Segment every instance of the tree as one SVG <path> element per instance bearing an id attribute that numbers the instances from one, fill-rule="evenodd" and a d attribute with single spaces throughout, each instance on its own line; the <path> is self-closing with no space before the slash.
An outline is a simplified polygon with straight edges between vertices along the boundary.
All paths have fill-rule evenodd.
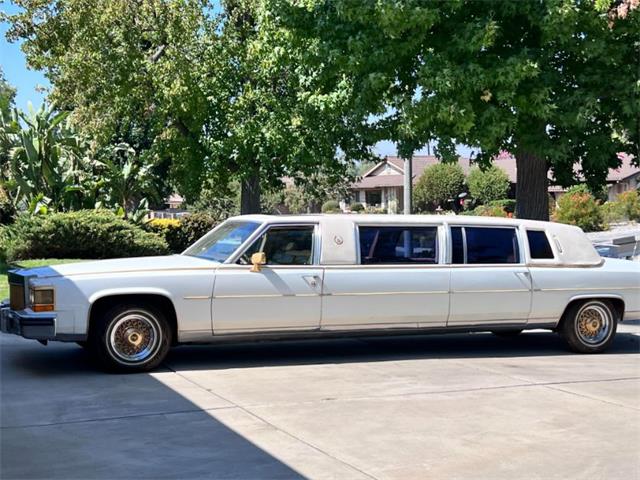
<path id="1" fill-rule="evenodd" d="M 510 183 L 508 175 L 501 169 L 495 166 L 491 166 L 483 170 L 479 167 L 472 168 L 467 177 L 467 183 L 470 195 L 481 204 L 487 204 L 493 201 L 505 199 L 509 190 Z"/>
<path id="2" fill-rule="evenodd" d="M 413 192 L 413 198 L 418 211 L 430 211 L 437 207 L 446 208 L 451 206 L 452 201 L 455 201 L 464 188 L 464 183 L 465 179 L 463 169 L 457 164 L 443 163 L 439 163 L 430 166 L 425 169 L 418 181 Z"/>
<path id="3" fill-rule="evenodd" d="M 53 86 L 52 97 L 73 112 L 72 118 L 104 145 L 124 142 L 132 146 L 144 161 L 155 167 L 170 162 L 173 181 L 190 202 L 196 199 L 203 185 L 215 185 L 225 197 L 233 181 L 241 183 L 241 212 L 248 213 L 260 211 L 260 191 L 281 188 L 280 179 L 285 176 L 301 181 L 319 171 L 333 178 L 341 177 L 352 159 L 369 156 L 368 150 L 357 134 L 361 118 L 352 116 L 336 97 L 322 98 L 308 93 L 315 74 L 313 69 L 302 66 L 296 55 L 303 51 L 288 48 L 286 32 L 277 26 L 272 12 L 264 8 L 262 0 L 229 0 L 222 3 L 222 13 L 218 15 L 207 1 L 189 0 L 131 2 L 127 0 L 99 0 L 95 2 L 80 0 L 21 2 L 25 10 L 10 17 L 9 39 L 24 39 L 23 49 L 31 66 L 45 70 Z M 308 42 L 307 48 L 315 48 L 313 42 Z"/>
<path id="4" fill-rule="evenodd" d="M 618 152 L 632 153 L 638 162 L 640 122 L 639 56 L 640 9 L 631 2 L 621 15 L 613 0 L 588 1 L 568 0 L 525 0 L 518 2 L 461 0 L 453 2 L 398 2 L 391 0 L 356 2 L 345 0 L 311 0 L 304 2 L 272 0 L 271 6 L 294 38 L 314 39 L 320 48 L 307 51 L 303 62 L 319 69 L 323 95 L 339 92 L 354 99 L 352 103 L 370 114 L 368 126 L 382 137 L 397 142 L 401 157 L 432 140 L 438 140 L 436 154 L 446 160 L 455 158 L 455 143 L 463 143 L 479 149 L 478 161 L 486 166 L 503 149 L 514 154 L 517 162 L 517 215 L 522 218 L 548 219 L 547 176 L 549 168 L 560 185 L 572 184 L 580 173 L 591 186 L 604 181 L 608 168 L 619 166 Z M 574 163 L 580 162 L 580 172 L 574 171 Z"/>
<path id="5" fill-rule="evenodd" d="M 9 84 L 6 80 L 1 65 L 0 68 L 0 117 L 8 118 L 11 110 L 14 104 L 15 97 L 16 93 L 16 89 Z"/>

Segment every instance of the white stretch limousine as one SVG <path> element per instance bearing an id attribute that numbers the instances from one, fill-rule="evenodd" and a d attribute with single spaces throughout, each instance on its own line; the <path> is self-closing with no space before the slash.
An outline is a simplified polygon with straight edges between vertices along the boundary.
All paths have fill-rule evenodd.
<path id="1" fill-rule="evenodd" d="M 171 346 L 179 343 L 299 337 L 469 331 L 487 330 L 502 335 L 514 335 L 525 329 L 544 328 L 560 332 L 572 350 L 585 353 L 601 352 L 613 341 L 618 321 L 640 317 L 640 264 L 624 260 L 602 259 L 580 228 L 547 222 L 459 216 L 314 215 L 278 217 L 255 215 L 228 219 L 180 255 L 97 261 L 9 272 L 10 302 L 2 302 L 0 330 L 43 342 L 50 340 L 75 341 L 89 348 L 105 366 L 127 371 L 148 370 L 158 366 Z"/>

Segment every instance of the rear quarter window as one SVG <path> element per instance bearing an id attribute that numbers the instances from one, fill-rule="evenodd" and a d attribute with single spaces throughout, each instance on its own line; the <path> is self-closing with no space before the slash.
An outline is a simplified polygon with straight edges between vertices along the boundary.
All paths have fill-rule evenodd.
<path id="1" fill-rule="evenodd" d="M 530 256 L 531 259 L 553 259 L 554 255 L 547 236 L 544 231 L 527 230 L 527 237 L 529 246 Z"/>

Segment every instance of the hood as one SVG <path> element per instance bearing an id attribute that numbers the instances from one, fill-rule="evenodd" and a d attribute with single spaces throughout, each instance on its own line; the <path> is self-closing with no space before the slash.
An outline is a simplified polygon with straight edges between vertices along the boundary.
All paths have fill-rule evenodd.
<path id="1" fill-rule="evenodd" d="M 137 257 L 90 261 L 41 267 L 20 270 L 16 273 L 27 276 L 36 276 L 40 278 L 94 274 L 137 272 L 165 270 L 200 269 L 215 269 L 219 263 L 211 260 L 185 255 L 171 255 L 164 256 Z"/>

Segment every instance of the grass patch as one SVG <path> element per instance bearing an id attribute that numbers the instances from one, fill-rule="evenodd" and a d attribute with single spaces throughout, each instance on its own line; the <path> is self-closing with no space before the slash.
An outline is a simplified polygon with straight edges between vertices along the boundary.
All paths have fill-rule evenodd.
<path id="1" fill-rule="evenodd" d="M 0 300 L 4 299 L 9 297 L 9 290 L 7 280 L 7 273 L 8 269 L 17 267 L 24 268 L 32 268 L 36 267 L 78 262 L 83 261 L 78 259 L 33 259 L 31 260 L 25 260 L 12 263 L 10 266 L 0 261 Z"/>

